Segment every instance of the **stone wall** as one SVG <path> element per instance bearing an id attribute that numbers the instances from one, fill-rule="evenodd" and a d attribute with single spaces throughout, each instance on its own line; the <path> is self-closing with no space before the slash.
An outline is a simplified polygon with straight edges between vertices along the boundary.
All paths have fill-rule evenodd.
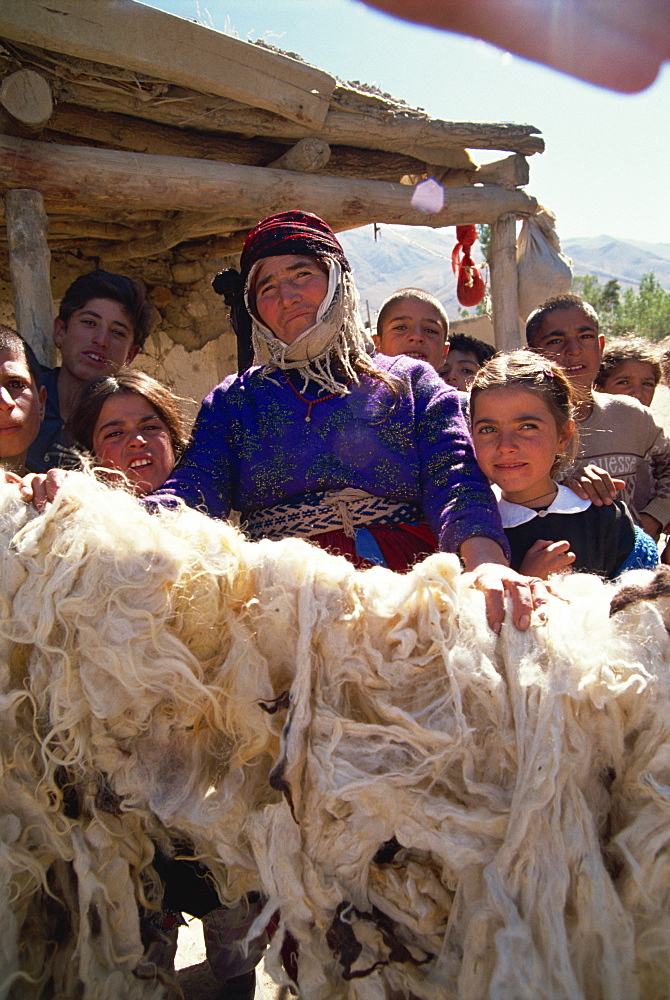
<path id="1" fill-rule="evenodd" d="M 211 278 L 221 268 L 236 263 L 236 259 L 225 259 L 181 262 L 165 257 L 120 264 L 108 265 L 107 269 L 128 275 L 144 284 L 156 309 L 156 322 L 142 352 L 133 364 L 168 385 L 180 396 L 194 402 L 185 408 L 189 416 L 194 417 L 201 400 L 213 387 L 236 369 L 236 343 L 222 299 L 211 289 Z M 64 292 L 76 277 L 93 269 L 90 261 L 79 261 L 70 254 L 60 258 L 52 257 L 52 288 L 56 310 Z M 0 321 L 14 327 L 15 321 L 9 272 L 6 266 L 0 268 Z"/>

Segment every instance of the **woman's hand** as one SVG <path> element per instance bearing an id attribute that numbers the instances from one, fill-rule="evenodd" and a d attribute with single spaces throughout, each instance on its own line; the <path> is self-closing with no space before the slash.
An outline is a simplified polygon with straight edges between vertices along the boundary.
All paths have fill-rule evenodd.
<path id="1" fill-rule="evenodd" d="M 570 549 L 569 541 L 565 540 L 555 542 L 539 539 L 531 546 L 526 553 L 520 567 L 521 574 L 531 577 L 538 577 L 546 581 L 553 574 L 566 572 L 575 560 L 576 556 Z"/>
<path id="2" fill-rule="evenodd" d="M 53 502 L 57 494 L 71 473 L 65 470 L 54 468 L 45 473 L 35 474 L 29 474 L 20 479 L 15 479 L 19 486 L 19 491 L 23 500 L 29 503 L 32 502 L 37 512 L 42 512 L 47 504 Z"/>
<path id="3" fill-rule="evenodd" d="M 571 489 L 582 499 L 589 499 L 596 506 L 610 505 L 616 497 L 618 492 L 625 488 L 625 481 L 621 479 L 612 479 L 609 473 L 595 465 L 591 464 L 584 467 L 576 476 L 565 480 L 564 485 Z"/>
<path id="4" fill-rule="evenodd" d="M 540 610 L 548 601 L 550 591 L 542 580 L 522 575 L 509 567 L 501 548 L 493 539 L 477 536 L 464 541 L 459 552 L 467 570 L 471 572 L 473 585 L 485 594 L 487 621 L 494 632 L 499 633 L 505 614 L 505 595 L 512 597 L 514 626 L 525 631 L 530 625 L 532 613 Z"/>

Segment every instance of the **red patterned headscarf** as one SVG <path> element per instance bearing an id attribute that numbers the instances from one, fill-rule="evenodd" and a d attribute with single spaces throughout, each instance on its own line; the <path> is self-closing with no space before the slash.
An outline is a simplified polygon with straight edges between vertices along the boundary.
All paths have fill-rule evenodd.
<path id="1" fill-rule="evenodd" d="M 212 282 L 214 290 L 223 296 L 231 311 L 231 321 L 238 340 L 238 366 L 241 373 L 252 363 L 251 320 L 244 299 L 244 290 L 252 267 L 260 260 L 271 256 L 291 255 L 330 256 L 338 261 L 343 271 L 350 272 L 351 268 L 342 247 L 326 222 L 314 214 L 295 210 L 291 210 L 268 217 L 257 224 L 246 237 L 240 260 L 240 273 L 233 268 L 226 269 L 216 275 Z"/>

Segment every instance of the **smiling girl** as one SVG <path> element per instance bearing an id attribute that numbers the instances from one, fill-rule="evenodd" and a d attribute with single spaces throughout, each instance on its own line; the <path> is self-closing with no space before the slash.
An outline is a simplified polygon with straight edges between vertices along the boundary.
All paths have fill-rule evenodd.
<path id="1" fill-rule="evenodd" d="M 569 570 L 597 573 L 611 580 L 626 568 L 657 565 L 658 557 L 653 541 L 635 526 L 624 503 L 619 501 L 599 508 L 555 481 L 554 476 L 573 456 L 577 446 L 574 415 L 577 396 L 559 367 L 526 350 L 494 357 L 478 372 L 471 389 L 470 409 L 473 441 L 479 466 L 500 491 L 499 508 L 511 550 L 511 566 L 522 573 L 543 578 Z"/>
<path id="2" fill-rule="evenodd" d="M 168 388 L 141 371 L 129 371 L 95 380 L 86 386 L 71 421 L 71 431 L 77 443 L 94 456 L 112 482 L 125 482 L 140 497 L 160 487 L 170 474 L 187 441 L 177 399 Z"/>

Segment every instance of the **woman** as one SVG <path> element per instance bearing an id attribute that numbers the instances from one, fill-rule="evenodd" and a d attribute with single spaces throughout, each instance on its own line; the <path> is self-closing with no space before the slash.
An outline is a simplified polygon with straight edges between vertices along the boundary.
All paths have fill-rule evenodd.
<path id="1" fill-rule="evenodd" d="M 533 606 L 544 600 L 542 587 L 508 569 L 505 538 L 489 485 L 478 468 L 456 395 L 430 367 L 407 357 L 372 357 L 373 347 L 358 318 L 356 291 L 344 252 L 327 223 L 313 215 L 293 210 L 265 219 L 248 234 L 241 257 L 241 272 L 223 271 L 214 281 L 215 290 L 226 296 L 243 361 L 258 365 L 219 384 L 203 402 L 191 443 L 175 473 L 153 498 L 165 503 L 173 496 L 216 517 L 227 517 L 231 509 L 241 510 L 243 526 L 251 538 L 301 536 L 344 556 L 362 568 L 375 562 L 402 571 L 437 548 L 458 553 L 486 597 L 489 622 L 498 631 L 504 614 L 504 590 L 514 597 L 514 623 L 526 629 Z"/>
<path id="2" fill-rule="evenodd" d="M 85 387 L 70 422 L 70 431 L 78 445 L 94 456 L 96 463 L 104 468 L 106 478 L 126 483 L 140 497 L 152 492 L 164 483 L 186 446 L 188 439 L 184 429 L 178 400 L 166 386 L 140 371 L 124 371 L 116 375 L 98 378 Z"/>

